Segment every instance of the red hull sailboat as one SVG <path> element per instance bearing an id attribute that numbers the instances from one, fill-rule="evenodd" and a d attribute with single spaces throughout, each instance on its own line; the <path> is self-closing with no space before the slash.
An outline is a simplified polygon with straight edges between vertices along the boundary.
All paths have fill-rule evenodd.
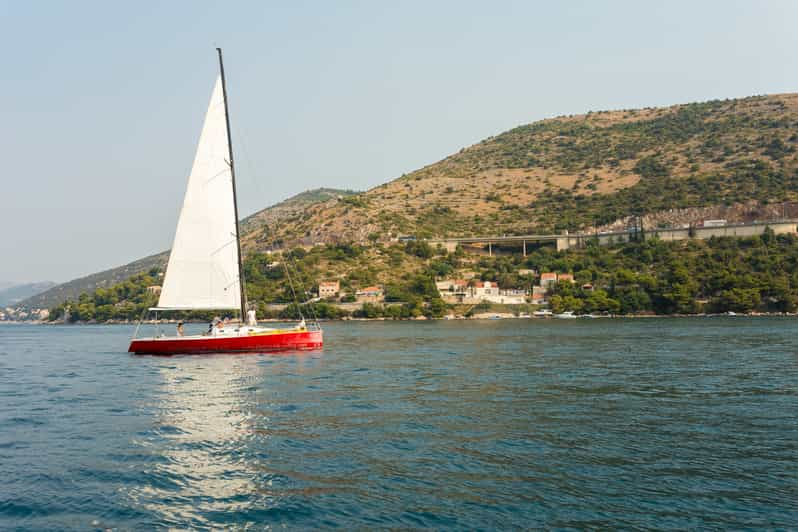
<path id="1" fill-rule="evenodd" d="M 128 351 L 140 354 L 190 354 L 267 352 L 271 351 L 315 349 L 323 346 L 322 330 L 273 329 L 254 332 L 213 337 L 205 336 L 165 337 L 133 339 Z"/>
<path id="2" fill-rule="evenodd" d="M 241 321 L 236 324 L 217 323 L 206 334 L 183 336 L 181 327 L 177 336 L 156 335 L 148 338 L 138 338 L 139 326 L 129 346 L 129 352 L 143 354 L 239 353 L 295 349 L 315 349 L 323 346 L 323 332 L 317 321 L 307 325 L 304 319 L 296 326 L 282 329 L 258 327 L 253 309 L 248 310 L 240 245 L 235 175 L 222 52 L 217 47 L 220 71 L 206 115 L 178 224 L 157 307 L 150 308 L 157 314 L 173 311 L 240 311 Z"/>

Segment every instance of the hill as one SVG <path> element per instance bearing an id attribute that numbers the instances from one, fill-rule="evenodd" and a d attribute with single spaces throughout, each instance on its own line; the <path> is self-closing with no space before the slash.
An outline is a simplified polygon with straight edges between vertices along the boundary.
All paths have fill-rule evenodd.
<path id="1" fill-rule="evenodd" d="M 756 217 L 758 210 L 778 202 L 798 200 L 798 94 L 783 94 L 634 110 L 607 111 L 560 117 L 523 125 L 480 142 L 442 160 L 356 196 L 313 205 L 300 216 L 291 219 L 257 246 L 350 242 L 366 243 L 369 239 L 387 239 L 390 235 L 451 236 L 572 231 L 606 225 L 631 215 L 662 213 L 677 209 L 686 210 L 710 206 L 745 206 L 731 211 Z"/>
<path id="2" fill-rule="evenodd" d="M 301 194 L 249 217 L 242 223 L 242 247 L 255 264 L 246 278 L 255 280 L 258 269 L 264 281 L 279 278 L 267 265 L 274 262 L 262 252 L 315 247 L 305 281 L 312 284 L 319 275 L 339 278 L 353 288 L 373 283 L 414 282 L 412 277 L 426 271 L 446 269 L 443 264 L 430 265 L 430 258 L 398 249 L 390 243 L 399 235 L 414 235 L 418 237 L 541 233 L 584 230 L 622 225 L 629 216 L 642 216 L 646 224 L 680 224 L 706 218 L 724 217 L 731 221 L 764 220 L 798 214 L 798 94 L 783 94 L 632 110 L 607 111 L 559 117 L 524 125 L 484 140 L 437 162 L 362 193 L 324 189 Z M 49 306 L 126 275 L 142 272 L 165 262 L 166 253 L 70 283 L 41 295 L 36 306 Z M 262 300 L 276 300 L 266 288 L 255 296 Z"/>
<path id="3" fill-rule="evenodd" d="M 64 283 L 55 286 L 38 294 L 20 301 L 19 306 L 31 309 L 42 308 L 50 308 L 67 300 L 76 299 L 80 294 L 91 292 L 99 288 L 108 287 L 118 284 L 135 275 L 156 268 L 163 268 L 168 260 L 168 251 L 143 258 L 125 265 L 96 273 Z"/>
<path id="4" fill-rule="evenodd" d="M 19 284 L 9 283 L 0 284 L 0 308 L 15 305 L 21 301 L 53 287 L 55 283 L 47 281 L 42 282 L 26 283 Z"/>
<path id="5" fill-rule="evenodd" d="M 82 293 L 92 292 L 98 288 L 108 288 L 136 275 L 155 269 L 163 269 L 168 261 L 169 250 L 137 260 L 122 266 L 110 269 L 57 285 L 34 296 L 20 301 L 19 305 L 29 308 L 50 308 L 70 299 L 75 299 Z M 261 232 L 270 224 L 276 224 L 292 218 L 314 204 L 332 201 L 353 195 L 354 191 L 323 188 L 303 192 L 245 218 L 241 223 L 242 235 L 250 235 Z"/>

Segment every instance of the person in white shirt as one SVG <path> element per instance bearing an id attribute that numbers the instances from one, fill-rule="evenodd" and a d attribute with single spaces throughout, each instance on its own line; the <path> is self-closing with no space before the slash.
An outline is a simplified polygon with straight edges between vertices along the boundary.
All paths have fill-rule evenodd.
<path id="1" fill-rule="evenodd" d="M 247 311 L 247 325 L 252 326 L 257 326 L 256 311 L 253 309 L 251 309 Z"/>

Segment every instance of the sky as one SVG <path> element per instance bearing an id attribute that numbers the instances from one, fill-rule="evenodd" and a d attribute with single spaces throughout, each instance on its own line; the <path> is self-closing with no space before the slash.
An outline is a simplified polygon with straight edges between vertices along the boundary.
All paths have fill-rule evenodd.
<path id="1" fill-rule="evenodd" d="M 364 190 L 388 181 L 515 126 L 558 115 L 798 91 L 798 2 L 787 0 L 737 1 L 445 1 L 320 1 L 316 2 L 216 1 L 59 2 L 0 0 L 0 213 L 5 231 L 0 239 L 0 281 L 64 281 L 126 263 L 170 247 L 206 106 L 218 69 L 215 46 L 223 47 L 237 168 L 240 214 L 244 216 L 303 191 L 321 186 Z"/>

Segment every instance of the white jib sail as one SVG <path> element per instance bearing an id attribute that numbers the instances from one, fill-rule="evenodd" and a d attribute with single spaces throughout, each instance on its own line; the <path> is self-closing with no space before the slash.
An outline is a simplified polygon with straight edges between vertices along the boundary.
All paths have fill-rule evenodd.
<path id="1" fill-rule="evenodd" d="M 190 176 L 158 304 L 159 308 L 182 309 L 240 309 L 240 288 L 238 272 L 238 256 L 232 178 L 229 162 L 227 130 L 221 78 L 218 78 L 211 98 Z"/>

